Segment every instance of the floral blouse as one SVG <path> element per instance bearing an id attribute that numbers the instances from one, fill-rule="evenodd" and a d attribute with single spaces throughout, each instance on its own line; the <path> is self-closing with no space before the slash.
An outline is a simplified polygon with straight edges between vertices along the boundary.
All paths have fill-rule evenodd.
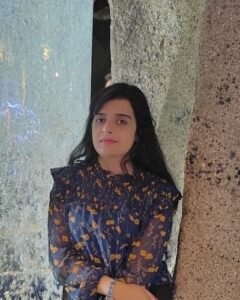
<path id="1" fill-rule="evenodd" d="M 100 295 L 96 292 L 97 284 L 102 276 L 106 275 L 128 283 L 135 283 L 148 287 L 153 284 L 163 284 L 172 282 L 172 278 L 163 259 L 169 238 L 172 224 L 172 218 L 181 195 L 175 186 L 170 184 L 151 173 L 135 167 L 133 175 L 122 174 L 118 175 L 112 175 L 107 171 L 102 169 L 98 162 L 91 165 L 81 163 L 60 168 L 51 169 L 54 183 L 50 196 L 48 229 L 49 235 L 49 258 L 55 278 L 64 286 L 69 299 L 95 300 L 100 299 Z"/>

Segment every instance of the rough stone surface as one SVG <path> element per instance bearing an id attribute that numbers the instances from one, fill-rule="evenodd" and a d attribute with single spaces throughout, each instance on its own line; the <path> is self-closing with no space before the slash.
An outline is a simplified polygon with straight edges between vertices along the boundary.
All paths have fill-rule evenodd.
<path id="1" fill-rule="evenodd" d="M 196 62 L 198 55 L 199 23 L 201 19 L 205 1 L 201 0 L 193 1 L 172 1 L 156 0 L 146 1 L 142 0 L 138 1 L 122 0 L 124 1 L 109 0 L 112 24 L 111 32 L 112 77 L 114 82 L 123 81 L 134 84 L 140 87 L 148 97 L 153 115 L 155 119 L 158 136 L 168 164 L 178 186 L 183 189 L 184 169 L 184 161 L 187 145 L 189 123 L 195 98 Z M 175 218 L 169 263 L 169 268 L 173 270 L 177 248 L 178 229 L 181 216 L 181 205 Z"/>
<path id="2" fill-rule="evenodd" d="M 174 299 L 179 300 L 240 300 L 240 257 L 239 253 L 240 245 L 239 231 L 240 209 L 240 104 L 240 37 L 239 33 L 240 15 L 240 4 L 238 0 L 226 1 L 222 0 L 216 1 L 207 1 L 203 22 L 203 28 L 200 45 L 200 57 L 195 105 L 194 110 L 187 156 L 184 200 L 183 219 L 181 226 L 180 243 L 176 277 L 176 294 Z"/>

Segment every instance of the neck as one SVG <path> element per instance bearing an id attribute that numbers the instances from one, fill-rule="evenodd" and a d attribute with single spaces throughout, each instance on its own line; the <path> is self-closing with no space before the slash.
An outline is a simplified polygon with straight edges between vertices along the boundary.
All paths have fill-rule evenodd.
<path id="1" fill-rule="evenodd" d="M 120 160 L 116 158 L 106 158 L 100 157 L 99 156 L 98 161 L 102 169 L 106 170 L 112 173 L 113 174 L 123 174 L 123 171 L 121 167 L 121 160 Z M 127 162 L 126 167 L 127 171 L 129 174 L 133 174 L 133 166 L 131 162 Z"/>

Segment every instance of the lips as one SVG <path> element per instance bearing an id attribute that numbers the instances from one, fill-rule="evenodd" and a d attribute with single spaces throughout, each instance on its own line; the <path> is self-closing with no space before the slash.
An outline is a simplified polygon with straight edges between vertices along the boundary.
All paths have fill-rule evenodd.
<path id="1" fill-rule="evenodd" d="M 113 139 L 105 138 L 104 139 L 100 139 L 99 142 L 102 144 L 112 144 L 117 143 L 117 141 Z"/>

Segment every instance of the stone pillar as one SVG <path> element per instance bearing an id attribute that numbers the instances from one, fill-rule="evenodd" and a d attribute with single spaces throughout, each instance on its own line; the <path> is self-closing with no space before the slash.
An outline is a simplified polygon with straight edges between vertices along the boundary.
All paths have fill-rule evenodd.
<path id="1" fill-rule="evenodd" d="M 202 23 L 202 28 L 196 97 L 189 141 L 185 177 L 185 184 L 183 218 L 181 226 L 180 243 L 176 276 L 176 294 L 174 300 L 240 300 L 240 242 L 239 235 L 240 227 L 239 223 L 240 217 L 240 76 L 240 36 L 239 32 L 240 16 L 240 4 L 239 0 L 226 1 L 222 0 L 208 0 Z"/>
<path id="2" fill-rule="evenodd" d="M 72 0 L 68 2 L 61 0 L 23 1 L 2 0 L 0 6 L 0 125 L 0 241 L 0 299 L 6 300 L 13 299 L 60 299 L 61 291 L 54 281 L 48 262 L 47 229 L 47 217 L 49 198 L 49 192 L 52 186 L 52 179 L 49 171 L 50 167 L 55 167 L 65 165 L 70 152 L 80 140 L 81 130 L 86 118 L 90 99 L 92 30 L 92 9 L 93 1 L 85 0 Z"/>
<path id="3" fill-rule="evenodd" d="M 143 0 L 135 1 L 125 0 L 121 1 L 115 0 L 109 0 L 111 19 L 111 53 L 113 82 L 123 81 L 138 85 L 148 97 L 153 115 L 156 121 L 156 127 L 159 139 L 169 167 L 179 188 L 183 189 L 184 167 L 184 161 L 187 145 L 189 122 L 195 97 L 196 59 L 198 55 L 199 25 L 202 15 L 205 0 L 187 1 L 174 1 L 155 0 L 147 1 Z M 178 213 L 175 218 L 169 264 L 169 269 L 173 271 L 177 249 L 178 232 L 181 215 L 181 205 L 179 205 Z"/>

